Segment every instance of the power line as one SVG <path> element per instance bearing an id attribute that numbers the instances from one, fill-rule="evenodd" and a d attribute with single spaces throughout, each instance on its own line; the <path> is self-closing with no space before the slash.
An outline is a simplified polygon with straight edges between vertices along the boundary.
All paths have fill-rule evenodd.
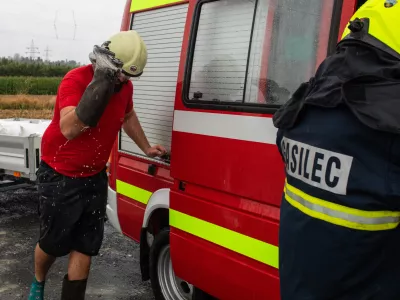
<path id="1" fill-rule="evenodd" d="M 35 55 L 38 54 L 40 54 L 40 52 L 39 52 L 37 47 L 35 47 L 33 39 L 32 38 L 30 47 L 25 48 L 27 49 L 30 50 L 25 53 L 28 54 L 29 54 L 31 59 L 35 59 Z"/>
<path id="2" fill-rule="evenodd" d="M 74 9 L 72 12 L 74 24 L 74 34 L 73 39 L 74 41 L 76 36 L 77 26 L 75 16 L 75 14 Z"/>
<path id="3" fill-rule="evenodd" d="M 56 23 L 57 21 L 58 9 L 55 14 L 54 24 L 53 24 L 55 31 L 56 39 L 58 39 L 58 35 Z"/>
<path id="4" fill-rule="evenodd" d="M 36 32 L 31 32 L 24 30 L 25 31 L 19 30 L 0 30 L 0 35 L 3 34 L 11 34 L 21 36 L 32 37 L 33 34 L 36 38 L 45 38 L 48 40 L 71 41 L 71 38 L 60 38 L 56 39 L 53 35 L 43 34 L 39 34 Z M 85 38 L 86 39 L 80 38 L 76 38 L 71 42 L 88 42 L 99 43 L 103 40 L 99 39 L 95 39 Z"/>

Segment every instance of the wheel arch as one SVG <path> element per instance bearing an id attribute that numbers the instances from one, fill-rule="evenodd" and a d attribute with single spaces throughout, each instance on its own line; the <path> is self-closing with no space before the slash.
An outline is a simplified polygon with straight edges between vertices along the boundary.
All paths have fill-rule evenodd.
<path id="1" fill-rule="evenodd" d="M 170 189 L 165 188 L 156 191 L 152 195 L 149 200 L 146 208 L 141 231 L 140 242 L 140 263 L 142 278 L 143 281 L 146 281 L 150 279 L 149 263 L 149 259 L 150 247 L 148 240 L 148 234 L 149 230 L 154 236 L 158 232 L 163 228 L 169 225 L 169 201 Z"/>
<path id="2" fill-rule="evenodd" d="M 157 191 L 153 193 L 148 202 L 147 205 L 144 216 L 143 221 L 142 228 L 147 228 L 150 222 L 154 212 L 158 210 L 159 209 L 164 209 L 169 210 L 170 196 L 170 190 L 169 188 L 165 188 L 163 189 L 157 190 Z"/>

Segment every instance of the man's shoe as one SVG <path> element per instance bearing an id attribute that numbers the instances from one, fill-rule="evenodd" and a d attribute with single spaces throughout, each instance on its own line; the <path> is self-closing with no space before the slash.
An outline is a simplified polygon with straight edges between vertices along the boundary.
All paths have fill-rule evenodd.
<path id="1" fill-rule="evenodd" d="M 31 285 L 30 294 L 29 292 L 28 300 L 43 300 L 44 298 L 44 290 L 45 282 L 39 282 L 35 279 L 37 278 L 35 276 L 34 279 Z"/>
<path id="2" fill-rule="evenodd" d="M 85 298 L 86 287 L 87 283 L 87 279 L 83 280 L 81 280 L 69 281 L 68 276 L 68 274 L 66 274 L 63 280 L 61 300 L 84 300 Z"/>

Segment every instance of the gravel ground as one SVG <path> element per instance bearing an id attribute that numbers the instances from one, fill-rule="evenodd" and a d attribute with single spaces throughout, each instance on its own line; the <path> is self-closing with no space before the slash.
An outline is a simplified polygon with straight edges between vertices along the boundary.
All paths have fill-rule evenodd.
<path id="1" fill-rule="evenodd" d="M 28 291 L 33 275 L 33 251 L 38 235 L 37 201 L 38 197 L 35 190 L 22 190 L 0 192 L 0 300 L 27 299 Z M 142 282 L 140 273 L 139 260 L 139 248 L 137 244 L 116 232 L 107 222 L 103 246 L 99 256 L 93 259 L 90 277 L 88 283 L 86 299 L 95 299 L 126 300 L 130 299 L 147 300 L 153 298 L 149 282 Z M 45 299 L 60 299 L 60 295 L 62 279 L 67 269 L 67 258 L 60 258 L 53 266 L 49 273 L 46 284 Z"/>

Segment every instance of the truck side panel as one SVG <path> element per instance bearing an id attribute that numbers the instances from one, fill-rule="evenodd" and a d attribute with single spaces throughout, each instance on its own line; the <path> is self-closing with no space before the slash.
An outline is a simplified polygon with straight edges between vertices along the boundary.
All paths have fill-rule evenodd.
<path id="1" fill-rule="evenodd" d="M 127 157 L 121 156 L 117 168 L 117 178 L 116 185 L 118 209 L 118 216 L 122 232 L 133 239 L 138 242 L 140 241 L 140 231 L 142 227 L 146 206 L 152 194 L 159 189 L 171 187 L 172 182 L 169 176 L 169 171 L 159 168 L 154 175 L 147 174 L 148 163 L 137 161 Z"/>
<path id="2" fill-rule="evenodd" d="M 170 196 L 171 255 L 176 275 L 219 299 L 263 299 L 280 300 L 278 261 L 279 208 L 284 184 L 284 166 L 275 143 L 276 131 L 272 123 L 272 115 L 277 108 L 285 103 L 302 82 L 309 79 L 329 51 L 334 51 L 341 14 L 342 0 L 321 1 L 317 0 L 303 1 L 284 0 L 270 1 L 200 1 L 190 1 L 189 12 L 194 12 L 191 35 L 185 36 L 184 48 L 188 50 L 186 57 L 182 57 L 177 96 L 175 106 L 173 135 L 171 173 L 176 182 Z M 187 151 L 186 145 L 191 145 L 191 150 Z"/>

